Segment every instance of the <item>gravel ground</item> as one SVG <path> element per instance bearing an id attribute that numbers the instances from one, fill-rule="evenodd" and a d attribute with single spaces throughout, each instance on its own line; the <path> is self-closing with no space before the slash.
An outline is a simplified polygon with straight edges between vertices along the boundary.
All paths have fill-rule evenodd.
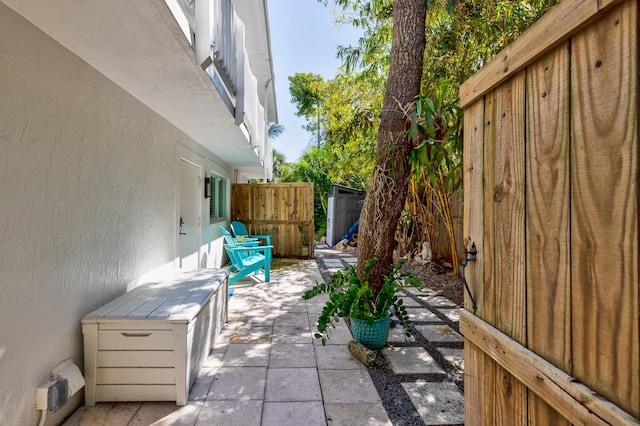
<path id="1" fill-rule="evenodd" d="M 453 382 L 463 393 L 463 373 L 454 368 L 444 359 L 439 351 L 433 346 L 411 325 L 410 330 L 417 339 L 414 343 L 395 344 L 395 346 L 414 346 L 418 345 L 424 347 L 435 360 L 445 371 L 447 375 L 437 374 L 417 374 L 405 375 L 395 374 L 381 351 L 377 351 L 376 364 L 368 368 L 370 374 L 393 425 L 412 426 L 424 426 L 425 424 L 402 386 L 402 382 L 414 382 L 418 380 L 424 380 L 430 382 L 439 382 L 446 381 Z M 464 289 L 462 281 L 458 278 L 448 274 L 446 270 L 440 266 L 425 267 L 416 263 L 406 263 L 403 268 L 421 279 L 423 283 L 437 294 L 447 298 L 459 306 L 463 303 L 463 293 Z M 324 263 L 325 258 L 335 259 L 337 255 L 333 251 L 316 250 L 316 261 L 325 282 L 329 280 L 331 273 Z M 458 324 L 443 315 L 439 318 L 459 332 Z M 422 304 L 421 300 L 406 293 L 410 297 Z M 451 347 L 461 348 L 460 344 L 453 343 Z"/>
<path id="2" fill-rule="evenodd" d="M 423 283 L 429 288 L 433 290 L 438 294 L 452 301 L 458 306 L 462 306 L 464 301 L 464 284 L 460 278 L 451 275 L 451 271 L 439 265 L 435 266 L 423 265 L 413 262 L 404 264 L 402 269 L 407 271 L 420 278 Z"/>

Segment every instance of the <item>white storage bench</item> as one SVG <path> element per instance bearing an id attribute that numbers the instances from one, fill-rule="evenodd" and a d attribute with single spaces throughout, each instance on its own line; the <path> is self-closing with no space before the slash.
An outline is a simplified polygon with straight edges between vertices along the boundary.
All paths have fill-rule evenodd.
<path id="1" fill-rule="evenodd" d="M 196 378 L 200 366 L 209 353 L 211 342 L 220 331 L 227 317 L 228 283 L 228 270 L 201 269 L 195 271 L 171 273 L 160 281 L 142 285 L 86 315 L 82 320 L 82 329 L 84 337 L 85 393 L 85 405 L 92 406 L 101 401 L 176 401 L 177 405 L 186 405 L 188 398 L 188 393 Z"/>

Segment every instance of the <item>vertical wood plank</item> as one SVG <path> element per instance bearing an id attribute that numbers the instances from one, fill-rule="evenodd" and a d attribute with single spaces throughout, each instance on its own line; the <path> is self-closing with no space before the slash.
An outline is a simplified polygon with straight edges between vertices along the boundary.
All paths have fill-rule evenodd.
<path id="1" fill-rule="evenodd" d="M 526 217 L 527 347 L 571 375 L 571 333 L 569 239 L 569 181 L 570 175 L 568 150 L 570 140 L 569 89 L 570 55 L 568 41 L 527 69 L 527 124 Z M 542 424 L 566 425 L 570 423 L 530 391 L 528 405 L 530 424 Z"/>
<path id="2" fill-rule="evenodd" d="M 572 325 L 574 355 L 573 374 L 594 390 L 640 419 L 640 384 L 638 288 L 638 88 L 637 1 L 630 0 L 617 7 L 600 21 L 575 36 L 572 43 L 572 95 L 571 204 L 571 222 Z"/>
<path id="3" fill-rule="evenodd" d="M 566 372 L 571 373 L 571 340 L 569 238 L 569 143 L 569 47 L 566 42 L 545 58 L 529 68 L 527 78 L 527 189 L 526 193 L 527 259 L 527 314 L 528 347 Z"/>
<path id="4" fill-rule="evenodd" d="M 496 136 L 495 177 L 493 192 L 495 231 L 495 277 L 496 299 L 496 327 L 520 343 L 526 344 L 525 297 L 525 241 L 524 236 L 525 150 L 524 127 L 525 118 L 524 111 L 525 102 L 524 95 L 524 72 L 518 74 L 496 90 L 496 116 L 498 131 Z"/>
<path id="5" fill-rule="evenodd" d="M 531 391 L 529 389 L 528 398 L 528 404 L 529 425 L 532 426 L 538 425 L 545 426 L 549 425 L 560 426 L 570 426 L 571 422 L 564 417 L 548 404 L 541 398 Z"/>
<path id="6" fill-rule="evenodd" d="M 465 293 L 464 303 L 465 309 L 480 316 L 484 313 L 483 292 L 484 253 L 483 238 L 483 180 L 484 166 L 483 162 L 484 140 L 484 101 L 480 100 L 467 108 L 464 114 L 464 167 L 464 228 L 463 232 L 465 249 L 470 251 L 472 243 L 475 243 L 478 253 L 476 262 L 469 262 L 465 268 L 465 277 L 477 305 L 475 313 L 470 297 Z M 465 403 L 465 424 L 470 426 L 486 424 L 486 411 L 485 400 L 488 396 L 486 391 L 485 360 L 484 352 L 470 342 L 465 341 L 464 350 L 465 379 L 464 383 L 465 389 L 464 395 Z"/>
<path id="7" fill-rule="evenodd" d="M 482 350 L 466 339 L 464 345 L 464 424 L 467 426 L 475 426 L 488 425 L 486 409 L 486 399 L 490 397 L 486 391 L 485 366 L 485 358 L 487 358 Z"/>
<path id="8" fill-rule="evenodd" d="M 483 243 L 483 180 L 484 166 L 483 162 L 484 138 L 484 101 L 480 100 L 467 108 L 464 113 L 464 151 L 463 155 L 464 163 L 463 167 L 464 207 L 464 214 L 463 235 L 465 250 L 469 251 L 474 243 L 478 252 L 476 262 L 469 262 L 465 268 L 465 278 L 477 305 L 478 315 L 482 315 L 484 308 L 482 292 L 483 288 L 483 260 L 485 255 Z M 472 302 L 468 295 L 465 291 L 464 308 L 470 312 L 474 312 Z"/>
<path id="9" fill-rule="evenodd" d="M 493 189 L 495 185 L 495 163 L 497 131 L 496 126 L 496 97 L 495 91 L 485 96 L 484 127 L 484 166 L 483 170 L 484 178 L 484 185 L 482 194 L 484 215 L 483 222 L 483 272 L 483 287 L 481 292 L 482 298 L 478 303 L 482 305 L 482 312 L 478 316 L 490 324 L 495 325 L 495 278 L 494 274 L 495 268 L 495 205 L 493 197 Z"/>
<path id="10" fill-rule="evenodd" d="M 520 72 L 496 89 L 496 100 L 495 177 L 493 191 L 495 231 L 495 288 L 496 294 L 495 327 L 519 342 L 526 345 L 526 308 L 524 219 L 525 185 L 525 72 Z M 527 403 L 526 388 L 501 366 L 496 367 L 496 423 L 514 425 L 527 423 Z"/>
<path id="11" fill-rule="evenodd" d="M 483 150 L 484 165 L 483 208 L 484 212 L 483 225 L 483 288 L 481 294 L 482 311 L 478 316 L 490 324 L 495 325 L 495 221 L 493 193 L 492 189 L 495 184 L 495 163 L 497 131 L 496 126 L 496 95 L 494 91 L 485 96 L 484 121 L 484 143 Z M 495 371 L 498 364 L 485 353 L 484 358 L 484 375 L 486 396 L 484 409 L 485 415 L 485 426 L 494 425 L 496 421 L 495 413 L 496 401 Z"/>

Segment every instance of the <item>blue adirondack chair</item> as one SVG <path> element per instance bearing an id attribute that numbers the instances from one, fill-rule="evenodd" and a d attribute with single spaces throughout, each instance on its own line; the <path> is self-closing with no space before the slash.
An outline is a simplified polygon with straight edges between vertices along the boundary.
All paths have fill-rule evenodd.
<path id="1" fill-rule="evenodd" d="M 270 268 L 272 257 L 272 246 L 258 246 L 255 241 L 249 243 L 250 245 L 236 243 L 231 235 L 225 228 L 220 226 L 219 228 L 227 243 L 224 247 L 231 261 L 231 263 L 229 283 L 232 284 L 252 273 L 259 274 L 264 272 L 266 282 L 270 282 Z"/>
<path id="2" fill-rule="evenodd" d="M 238 221 L 232 221 L 230 226 L 235 237 L 242 237 L 254 239 L 265 239 L 265 245 L 271 245 L 271 235 L 249 235 L 248 231 L 246 227 L 242 222 Z"/>
<path id="3" fill-rule="evenodd" d="M 222 226 L 219 226 L 219 229 L 225 240 L 227 245 L 228 244 L 235 247 L 241 247 L 245 246 L 252 247 L 256 247 L 260 245 L 259 239 L 255 238 L 248 238 L 244 237 L 240 238 L 234 238 L 228 230 Z M 231 265 L 230 272 L 236 271 L 236 267 L 233 265 Z M 250 256 L 249 252 L 244 253 L 244 257 Z"/>
<path id="4" fill-rule="evenodd" d="M 228 230 L 222 226 L 219 226 L 219 229 L 225 240 L 227 244 L 239 246 L 259 246 L 260 242 L 258 238 L 254 238 L 243 236 L 234 238 Z"/>

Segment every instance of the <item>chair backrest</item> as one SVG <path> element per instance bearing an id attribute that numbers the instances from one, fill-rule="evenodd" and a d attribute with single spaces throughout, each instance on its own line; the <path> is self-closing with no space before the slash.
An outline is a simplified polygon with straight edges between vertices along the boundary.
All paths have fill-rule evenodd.
<path id="1" fill-rule="evenodd" d="M 232 221 L 230 226 L 233 233 L 235 237 L 242 236 L 247 236 L 249 235 L 248 231 L 246 227 L 242 222 L 238 221 Z"/>
<path id="2" fill-rule="evenodd" d="M 235 247 L 237 246 L 233 238 L 227 229 L 222 226 L 218 226 L 221 233 L 225 239 L 226 243 L 227 244 L 231 247 Z"/>
<path id="3" fill-rule="evenodd" d="M 231 263 L 236 269 L 240 270 L 244 268 L 244 263 L 242 254 L 239 252 L 232 249 L 235 247 L 228 244 L 224 244 L 225 249 L 226 251 L 229 256 Z"/>

